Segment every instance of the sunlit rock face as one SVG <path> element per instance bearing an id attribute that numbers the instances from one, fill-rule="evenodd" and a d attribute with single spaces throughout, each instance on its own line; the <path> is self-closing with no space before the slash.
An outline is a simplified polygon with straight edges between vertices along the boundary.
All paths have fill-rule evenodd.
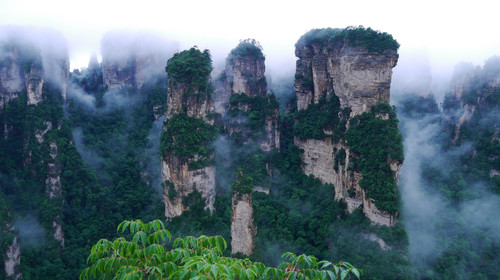
<path id="1" fill-rule="evenodd" d="M 162 161 L 162 178 L 171 182 L 175 189 L 175 197 L 169 196 L 167 191 L 164 193 L 165 209 L 165 217 L 170 218 L 181 215 L 184 211 L 189 209 L 181 201 L 196 189 L 202 196 L 205 201 L 205 205 L 210 211 L 214 211 L 215 194 L 215 166 L 209 166 L 198 169 L 190 170 L 187 162 L 183 162 L 171 154 L 170 153 L 166 160 Z"/>
<path id="2" fill-rule="evenodd" d="M 349 109 L 349 119 L 368 111 L 374 106 L 382 102 L 390 103 L 390 87 L 393 67 L 397 65 L 398 55 L 396 50 L 388 49 L 381 52 L 373 52 L 364 47 L 356 46 L 345 39 L 339 40 L 333 40 L 328 43 L 315 43 L 305 44 L 297 43 L 295 53 L 297 58 L 295 80 L 294 86 L 297 98 L 297 110 L 305 110 L 312 104 L 316 104 L 324 100 L 328 100 L 334 95 L 340 100 L 340 110 Z M 333 142 L 330 136 L 336 132 L 325 130 L 326 139 L 301 139 L 295 136 L 294 143 L 302 150 L 303 170 L 305 174 L 317 177 L 325 184 L 332 184 L 335 189 L 335 200 L 345 200 L 349 212 L 353 211 L 362 205 L 364 214 L 373 222 L 377 224 L 392 226 L 397 222 L 393 215 L 377 209 L 372 199 L 368 197 L 365 190 L 358 185 L 363 176 L 349 167 L 354 156 L 344 141 Z M 402 162 L 395 161 L 390 163 L 397 179 Z M 345 153 L 341 162 L 335 160 L 341 150 Z"/>

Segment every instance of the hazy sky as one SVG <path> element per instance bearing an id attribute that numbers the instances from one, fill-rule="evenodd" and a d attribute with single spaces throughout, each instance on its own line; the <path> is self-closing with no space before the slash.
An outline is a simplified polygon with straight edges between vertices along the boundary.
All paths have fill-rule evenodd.
<path id="1" fill-rule="evenodd" d="M 215 61 L 224 58 L 231 49 L 236 46 L 240 39 L 253 38 L 261 42 L 270 71 L 287 68 L 294 72 L 294 44 L 301 35 L 313 28 L 336 27 L 341 28 L 353 25 L 361 25 L 392 34 L 400 44 L 400 61 L 403 65 L 409 54 L 417 54 L 424 60 L 429 60 L 435 72 L 444 64 L 449 67 L 461 61 L 467 61 L 480 64 L 493 55 L 500 55 L 500 42 L 498 16 L 500 5 L 493 0 L 455 1 L 443 0 L 398 1 L 370 0 L 289 1 L 257 0 L 248 1 L 228 0 L 180 0 L 172 1 L 134 0 L 91 0 L 83 1 L 61 0 L 0 0 L 0 25 L 34 25 L 52 27 L 62 32 L 67 38 L 70 50 L 71 69 L 86 66 L 91 51 L 99 51 L 100 39 L 106 31 L 120 29 L 145 30 L 157 32 L 169 39 L 178 41 L 183 50 L 194 45 L 211 50 Z"/>

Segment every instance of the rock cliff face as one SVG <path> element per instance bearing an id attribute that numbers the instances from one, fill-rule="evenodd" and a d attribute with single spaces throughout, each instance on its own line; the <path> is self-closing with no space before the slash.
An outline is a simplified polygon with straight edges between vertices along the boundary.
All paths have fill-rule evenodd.
<path id="1" fill-rule="evenodd" d="M 28 105 L 34 105 L 38 103 L 42 100 L 42 91 L 44 83 L 44 74 L 43 69 L 40 65 L 34 64 L 30 68 L 30 69 L 25 75 L 25 85 L 27 93 L 27 101 Z"/>
<path id="2" fill-rule="evenodd" d="M 187 208 L 181 201 L 196 189 L 202 196 L 205 201 L 205 207 L 212 211 L 214 210 L 215 192 L 215 167 L 213 163 L 214 154 L 210 150 L 211 142 L 215 140 L 215 129 L 212 124 L 214 120 L 209 117 L 213 110 L 211 96 L 209 92 L 210 87 L 200 85 L 191 80 L 187 81 L 185 76 L 175 77 L 175 64 L 186 59 L 191 61 L 201 62 L 191 58 L 199 56 L 205 60 L 199 67 L 206 67 L 207 73 L 198 73 L 203 85 L 210 85 L 211 62 L 208 51 L 203 53 L 194 48 L 177 54 L 168 62 L 172 67 L 167 66 L 168 82 L 166 119 L 162 139 L 163 152 L 162 159 L 162 177 L 164 184 L 165 215 L 168 219 L 180 215 Z M 188 126 L 200 133 L 199 138 L 186 128 Z M 189 149 L 195 152 L 181 152 Z"/>
<path id="3" fill-rule="evenodd" d="M 227 60 L 225 72 L 227 76 L 230 87 L 231 93 L 244 93 L 250 96 L 265 96 L 267 93 L 267 86 L 265 74 L 265 59 L 262 57 L 256 57 L 252 56 L 235 54 L 233 58 Z"/>
<path id="4" fill-rule="evenodd" d="M 224 129 L 230 136 L 242 149 L 252 150 L 256 145 L 262 152 L 268 152 L 279 149 L 280 145 L 279 118 L 279 106 L 274 96 L 267 94 L 267 83 L 265 75 L 265 59 L 260 46 L 255 40 L 248 39 L 240 42 L 238 46 L 232 50 L 226 59 L 226 65 L 224 70 L 216 81 L 216 89 L 214 93 L 215 111 L 222 115 Z M 253 209 L 251 193 L 241 193 L 237 190 L 233 190 L 232 205 L 231 237 L 232 253 L 240 253 L 246 255 L 252 255 L 254 246 L 254 240 L 257 230 L 253 220 Z M 269 189 L 257 188 L 265 192 L 269 194 Z M 257 186 L 246 186 L 253 190 Z M 232 152 L 239 153 L 237 150 Z"/>
<path id="5" fill-rule="evenodd" d="M 17 236 L 15 236 L 13 240 L 11 245 L 9 245 L 5 255 L 6 255 L 6 258 L 4 264 L 5 273 L 6 279 L 19 279 L 22 275 L 19 271 L 19 267 L 21 259 L 21 254 L 20 247 Z"/>
<path id="6" fill-rule="evenodd" d="M 130 87 L 138 90 L 153 77 L 164 75 L 164 63 L 169 55 L 168 50 L 172 49 L 172 44 L 161 38 L 150 34 L 117 32 L 111 32 L 105 34 L 101 42 L 102 62 L 103 79 L 109 89 L 119 89 L 125 87 Z"/>
<path id="7" fill-rule="evenodd" d="M 69 61 L 68 52 L 65 39 L 60 33 L 47 29 L 16 27 L 4 27 L 0 29 L 1 36 L 0 43 L 2 49 L 0 52 L 0 109 L 4 107 L 10 100 L 17 98 L 24 89 L 27 94 L 27 101 L 29 105 L 34 105 L 38 103 L 42 100 L 42 90 L 44 83 L 48 81 L 62 92 L 63 97 L 65 97 L 66 87 L 66 83 L 69 73 Z"/>
<path id="8" fill-rule="evenodd" d="M 224 125 L 229 134 L 236 132 L 240 133 L 245 141 L 252 139 L 258 142 L 261 149 L 267 152 L 275 149 L 279 149 L 280 144 L 279 127 L 279 107 L 273 96 L 267 95 L 267 83 L 265 75 L 265 58 L 257 42 L 246 40 L 240 43 L 227 57 L 225 69 L 216 82 L 216 89 L 214 93 L 215 107 L 215 111 L 223 115 L 224 121 Z M 262 137 L 256 137 L 255 131 L 251 131 L 254 127 L 248 128 L 247 124 L 252 121 L 252 111 L 261 110 L 259 113 L 263 114 L 262 127 L 257 129 L 262 129 Z M 258 106 L 255 103 L 263 103 Z"/>
<path id="9" fill-rule="evenodd" d="M 325 94 L 327 98 L 334 94 L 338 96 L 342 108 L 351 108 L 351 116 L 358 115 L 369 110 L 372 106 L 381 102 L 390 103 L 390 87 L 392 75 L 392 68 L 396 66 L 398 58 L 396 50 L 386 50 L 382 53 L 370 52 L 365 48 L 351 45 L 346 39 L 327 46 L 320 44 L 312 44 L 298 47 L 295 52 L 297 59 L 295 88 L 297 96 L 297 106 L 299 110 L 306 109 L 311 103 L 317 103 Z"/>
<path id="10" fill-rule="evenodd" d="M 491 177 L 500 177 L 500 171 L 497 163 L 498 155 L 492 154 L 482 155 L 478 155 L 478 151 L 484 153 L 484 150 L 492 149 L 500 139 L 500 129 L 498 125 L 499 120 L 497 114 L 499 104 L 500 88 L 500 57 L 493 57 L 485 61 L 484 67 L 476 67 L 468 63 L 461 63 L 455 67 L 451 82 L 450 91 L 450 95 L 446 96 L 443 103 L 444 121 L 445 127 L 450 128 L 454 131 L 452 142 L 455 144 L 459 144 L 470 141 L 475 147 L 472 153 L 472 159 L 486 157 L 488 165 L 483 165 L 480 169 Z M 482 135 L 481 129 L 487 129 L 488 133 Z M 473 137 L 472 138 L 472 134 L 477 134 Z"/>
<path id="11" fill-rule="evenodd" d="M 182 200 L 195 190 L 199 191 L 204 199 L 206 207 L 212 211 L 214 210 L 215 194 L 215 166 L 209 166 L 197 169 L 191 170 L 188 162 L 184 162 L 180 160 L 172 154 L 168 154 L 166 159 L 162 161 L 162 177 L 164 181 L 168 181 L 172 184 L 176 194 L 175 196 L 169 196 L 169 192 L 173 190 L 166 188 L 164 192 L 165 206 L 165 217 L 170 218 L 181 215 L 187 208 L 182 202 Z"/>
<path id="12" fill-rule="evenodd" d="M 390 103 L 390 88 L 392 69 L 396 65 L 398 58 L 397 51 L 388 49 L 381 52 L 370 51 L 366 48 L 352 43 L 346 37 L 339 40 L 332 40 L 327 43 L 297 43 L 295 53 L 298 58 L 294 85 L 297 97 L 297 110 L 305 110 L 312 104 L 317 104 L 337 97 L 340 103 L 339 117 L 342 110 L 348 110 L 350 119 L 367 111 L 381 102 Z M 352 169 L 353 154 L 343 140 L 333 141 L 331 136 L 339 137 L 341 133 L 323 129 L 325 139 L 301 139 L 296 136 L 294 140 L 295 144 L 302 150 L 303 170 L 306 175 L 312 174 L 324 183 L 333 184 L 335 191 L 335 200 L 343 199 L 347 203 L 347 207 L 350 212 L 362 205 L 364 213 L 372 222 L 390 226 L 395 224 L 395 218 L 388 213 L 378 210 L 364 189 L 359 184 L 363 174 Z M 396 162 L 390 166 L 397 173 L 402 163 Z M 347 128 L 347 122 L 343 128 Z"/>
<path id="13" fill-rule="evenodd" d="M 28 111 L 41 106 L 45 112 L 53 108 L 54 104 L 44 102 L 48 99 L 64 100 L 69 72 L 69 61 L 66 43 L 62 35 L 55 31 L 35 28 L 13 27 L 0 28 L 0 43 L 2 47 L 0 53 L 0 109 L 4 108 L 9 102 L 18 99 L 26 102 Z M 34 128 L 33 132 L 27 130 L 22 139 L 14 139 L 23 143 L 24 160 L 24 167 L 32 168 L 32 177 L 45 178 L 45 187 L 47 198 L 51 200 L 57 199 L 62 202 L 61 169 L 57 141 L 47 136 L 61 129 L 59 121 L 52 118 L 50 120 L 38 115 L 26 120 L 24 115 L 14 116 L 25 120 L 29 129 Z M 7 249 L 6 254 L 8 258 L 5 264 L 7 276 L 14 279 L 20 277 L 16 267 L 19 263 L 20 255 L 18 238 L 14 237 L 13 242 Z M 64 237 L 60 215 L 58 215 L 52 222 L 53 237 L 64 247 Z M 12 130 L 22 129 L 4 122 L 4 140 L 8 141 Z M 38 164 L 45 167 L 47 174 L 39 174 L 40 170 L 28 166 L 32 164 Z M 36 161 L 31 158 L 34 153 L 38 155 Z M 54 95 L 47 99 L 49 94 Z"/>
<path id="14" fill-rule="evenodd" d="M 1 252 L 2 256 L 3 263 L 5 274 L 0 276 L 6 279 L 19 279 L 22 275 L 22 274 L 19 268 L 21 259 L 21 250 L 18 238 L 15 234 L 15 229 L 12 223 L 12 219 L 10 210 L 5 209 L 0 209 L 0 216 L 3 220 L 0 220 L 0 232 L 2 236 L 5 243 L 3 243 L 5 251 Z M 5 201 L 0 196 L 0 205 L 5 206 Z"/>
<path id="15" fill-rule="evenodd" d="M 0 110 L 11 100 L 17 98 L 19 94 L 24 88 L 24 78 L 21 71 L 21 64 L 19 56 L 19 50 L 15 47 L 11 47 L 7 53 L 3 53 L 0 57 L 2 60 L 0 64 Z"/>
<path id="16" fill-rule="evenodd" d="M 57 199 L 62 199 L 61 169 L 57 142 L 52 140 L 49 144 L 50 149 L 49 154 L 53 161 L 48 163 L 47 162 L 48 171 L 45 183 L 46 187 L 46 193 L 50 200 Z M 60 246 L 63 247 L 65 242 L 64 235 L 62 228 L 61 216 L 58 214 L 53 222 L 52 220 L 53 234 L 54 239 L 60 242 Z"/>
<path id="17" fill-rule="evenodd" d="M 231 246 L 233 254 L 240 253 L 249 256 L 253 253 L 254 243 L 254 239 L 257 230 L 253 220 L 253 207 L 251 194 L 242 194 L 234 193 L 232 199 L 232 209 L 231 232 Z"/>
<path id="18" fill-rule="evenodd" d="M 207 120 L 207 122 L 214 122 L 207 117 L 212 111 L 213 103 L 210 95 L 203 93 L 196 89 L 192 92 L 190 85 L 185 83 L 169 82 L 173 79 L 170 77 L 168 85 L 166 118 L 170 118 L 175 115 L 184 113 L 191 117 Z"/>

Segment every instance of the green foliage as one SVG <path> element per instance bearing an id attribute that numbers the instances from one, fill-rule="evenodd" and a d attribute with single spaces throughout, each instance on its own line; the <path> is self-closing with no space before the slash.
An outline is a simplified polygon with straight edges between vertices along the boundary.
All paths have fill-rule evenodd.
<path id="1" fill-rule="evenodd" d="M 276 262 L 280 255 L 276 252 L 287 251 L 292 251 L 298 254 L 313 255 L 321 259 L 333 260 L 342 259 L 354 264 L 363 271 L 364 277 L 368 279 L 412 279 L 413 274 L 411 264 L 403 255 L 407 254 L 408 237 L 399 225 L 393 228 L 373 226 L 361 211 L 356 211 L 352 214 L 347 214 L 346 204 L 340 201 L 334 201 L 335 191 L 333 185 L 325 185 L 312 176 L 304 175 L 301 168 L 301 152 L 294 144 L 293 126 L 295 121 L 293 112 L 282 116 L 280 123 L 282 133 L 280 153 L 276 154 L 272 159 L 270 165 L 274 175 L 271 181 L 269 195 L 259 192 L 253 192 L 254 220 L 258 229 L 255 241 L 254 259 L 262 261 L 267 265 L 280 265 Z M 375 233 L 393 248 L 388 251 L 383 251 L 376 243 L 364 238 L 362 233 Z"/>
<path id="2" fill-rule="evenodd" d="M 265 59 L 265 57 L 262 51 L 262 48 L 259 42 L 254 39 L 244 39 L 246 40 L 241 40 L 237 46 L 238 47 L 233 48 L 229 54 L 227 59 L 229 63 L 233 63 L 234 59 L 237 57 L 244 57 L 254 59 L 256 60 L 261 59 Z"/>
<path id="3" fill-rule="evenodd" d="M 242 193 L 249 193 L 252 191 L 254 184 L 265 187 L 269 186 L 269 173 L 267 167 L 273 155 L 269 152 L 263 152 L 258 144 L 266 135 L 264 130 L 266 121 L 272 120 L 278 117 L 278 111 L 279 105 L 274 94 L 269 94 L 263 97 L 259 96 L 250 96 L 243 93 L 239 94 L 231 94 L 229 101 L 229 107 L 225 120 L 225 126 L 227 130 L 231 131 L 230 137 L 224 138 L 227 142 L 222 149 L 227 149 L 230 153 L 231 166 L 222 161 L 230 160 L 218 158 L 217 169 L 217 177 L 224 178 L 223 181 L 232 182 L 232 186 L 228 183 L 227 188 L 235 188 Z M 240 187 L 239 178 L 246 182 Z"/>
<path id="4" fill-rule="evenodd" d="M 317 29 L 313 29 L 301 36 L 295 46 L 299 48 L 315 45 L 325 46 L 348 41 L 348 45 L 363 47 L 372 52 L 382 53 L 386 50 L 398 50 L 400 45 L 391 35 L 385 32 L 376 31 L 370 28 L 365 28 L 362 26 L 353 26 L 343 29 L 335 29 L 331 28 Z"/>
<path id="5" fill-rule="evenodd" d="M 385 32 L 376 31 L 370 28 L 364 28 L 362 25 L 357 27 L 349 27 L 345 29 L 342 33 L 343 37 L 348 40 L 350 45 L 363 47 L 367 49 L 371 52 L 383 53 L 386 50 L 392 50 L 397 51 L 400 46 L 398 42 L 393 39 L 392 35 Z"/>
<path id="6" fill-rule="evenodd" d="M 430 219 L 422 220 L 420 225 L 412 221 L 413 235 L 431 235 L 440 242 L 438 248 L 430 249 L 429 254 L 433 258 L 423 258 L 417 253 L 413 260 L 416 273 L 414 278 L 423 279 L 496 279 L 500 277 L 497 265 L 500 261 L 499 255 L 494 253 L 500 249 L 498 241 L 490 235 L 491 229 L 490 221 L 476 223 L 471 221 L 472 212 L 462 210 L 471 205 L 487 205 L 498 199 L 499 189 L 490 176 L 489 171 L 499 164 L 492 155 L 500 154 L 498 142 L 494 141 L 494 128 L 498 122 L 497 113 L 499 109 L 498 104 L 488 98 L 495 96 L 496 89 L 486 86 L 483 74 L 476 72 L 471 80 L 471 90 L 464 92 L 460 99 L 453 95 L 446 95 L 442 105 L 442 112 L 436 109 L 438 106 L 434 98 L 406 97 L 398 108 L 402 127 L 417 123 L 427 131 L 432 127 L 436 135 L 424 144 L 433 144 L 433 153 L 422 153 L 419 171 L 421 191 L 439 201 L 440 210 Z M 456 124 L 462 114 L 466 104 L 476 107 L 470 119 L 463 122 L 458 133 Z M 482 210 L 481 216 L 488 217 L 491 213 Z"/>
<path id="7" fill-rule="evenodd" d="M 224 194 L 219 191 L 215 199 L 214 206 L 215 209 L 212 214 L 209 209 L 205 209 L 205 201 L 199 191 L 195 190 L 185 198 L 182 203 L 189 210 L 185 211 L 178 217 L 174 217 L 169 221 L 167 223 L 168 228 L 171 228 L 172 236 L 177 237 L 188 235 L 219 235 L 224 237 L 225 239 L 230 240 L 230 226 L 232 214 L 231 201 L 231 194 L 229 193 Z"/>
<path id="8" fill-rule="evenodd" d="M 167 120 L 166 119 L 165 129 L 162 133 L 161 140 L 161 151 L 164 158 L 167 150 L 184 161 L 192 160 L 189 163 L 189 167 L 193 169 L 199 169 L 211 163 L 212 156 L 214 152 L 214 147 L 210 146 L 217 136 L 217 129 L 216 127 L 205 122 L 204 120 L 188 116 L 187 114 L 178 114 Z"/>
<path id="9" fill-rule="evenodd" d="M 226 241 L 220 236 L 201 236 L 197 238 L 190 236 L 174 239 L 173 248 L 167 251 L 165 243 L 171 239 L 170 231 L 166 230 L 162 222 L 157 220 L 147 223 L 137 220 L 135 221 L 124 221 L 118 226 L 118 230 L 124 233 L 128 230 L 132 237 L 129 241 L 124 237 L 117 238 L 112 241 L 103 238 L 93 246 L 88 260 L 89 266 L 80 273 L 80 279 L 271 279 L 346 279 L 350 275 L 359 279 L 362 272 L 348 263 L 342 262 L 336 264 L 326 261 L 319 261 L 313 256 L 302 255 L 298 256 L 292 253 L 285 253 L 282 257 L 285 261 L 276 268 L 268 267 L 261 263 L 251 261 L 247 259 L 224 257 L 223 253 L 227 246 Z"/>
<path id="10" fill-rule="evenodd" d="M 167 73 L 170 78 L 169 81 L 174 81 L 177 83 L 187 83 L 191 90 L 197 90 L 200 92 L 205 92 L 209 89 L 208 80 L 209 80 L 211 71 L 213 70 L 211 57 L 209 51 L 205 50 L 202 52 L 195 47 L 175 54 L 168 60 L 166 68 L 165 67 Z"/>
<path id="11" fill-rule="evenodd" d="M 249 96 L 244 93 L 239 94 L 231 94 L 229 101 L 229 105 L 228 116 L 233 117 L 244 116 L 248 118 L 247 122 L 235 124 L 229 124 L 233 126 L 236 125 L 241 129 L 246 130 L 247 134 L 245 138 L 250 137 L 256 139 L 262 136 L 264 125 L 267 118 L 274 117 L 275 112 L 279 109 L 279 104 L 273 94 L 266 95 L 265 97 L 257 96 Z M 240 109 L 242 108 L 247 108 L 244 110 Z"/>
<path id="12" fill-rule="evenodd" d="M 252 192 L 253 190 L 254 185 L 253 178 L 243 173 L 243 168 L 242 170 L 241 168 L 237 170 L 237 176 L 236 181 L 232 183 L 232 188 L 233 192 L 236 192 L 240 194 L 247 194 Z"/>
<path id="13" fill-rule="evenodd" d="M 346 128 L 347 120 L 349 117 L 349 110 L 340 110 L 340 103 L 338 97 L 334 94 L 332 94 L 329 99 L 324 96 L 320 99 L 318 103 L 310 104 L 307 109 L 301 110 L 295 113 L 296 122 L 293 127 L 293 133 L 301 139 L 323 139 L 326 137 L 325 130 L 333 131 L 333 134 L 330 136 L 334 142 L 338 142 L 344 133 Z"/>
<path id="14" fill-rule="evenodd" d="M 326 28 L 322 29 L 313 29 L 301 36 L 295 46 L 296 48 L 300 48 L 311 45 L 315 44 L 320 45 L 325 45 L 336 37 L 342 34 L 343 29 L 333 28 Z"/>
<path id="15" fill-rule="evenodd" d="M 384 103 L 380 103 L 370 111 L 351 119 L 349 128 L 346 132 L 345 137 L 347 145 L 351 148 L 351 151 L 357 155 L 353 161 L 352 169 L 361 172 L 363 178 L 360 182 L 360 186 L 368 192 L 368 196 L 375 200 L 375 204 L 377 208 L 395 214 L 399 209 L 399 196 L 397 192 L 397 185 L 395 181 L 395 175 L 390 166 L 390 162 L 395 161 L 402 162 L 404 158 L 403 153 L 402 136 L 399 131 L 398 126 L 398 121 L 394 109 L 389 105 Z M 385 116 L 386 120 L 381 118 Z"/>

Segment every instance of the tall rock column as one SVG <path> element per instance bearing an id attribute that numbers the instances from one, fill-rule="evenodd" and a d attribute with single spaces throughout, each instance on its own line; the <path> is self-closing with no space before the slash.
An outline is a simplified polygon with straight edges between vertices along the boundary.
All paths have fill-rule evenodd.
<path id="1" fill-rule="evenodd" d="M 162 177 L 164 184 L 165 214 L 168 219 L 180 215 L 188 208 L 181 201 L 194 191 L 200 192 L 205 202 L 205 207 L 214 210 L 215 192 L 215 167 L 213 162 L 214 150 L 212 143 L 217 135 L 217 128 L 213 126 L 210 76 L 212 69 L 210 54 L 208 50 L 202 52 L 195 48 L 184 51 L 176 54 L 168 61 L 166 69 L 168 76 L 168 93 L 166 119 L 161 139 L 162 167 Z"/>
<path id="2" fill-rule="evenodd" d="M 0 133 L 1 158 L 10 158 L 8 168 L 2 168 L 1 173 L 14 177 L 13 170 L 24 170 L 29 171 L 25 178 L 34 182 L 33 186 L 27 186 L 25 192 L 29 192 L 37 196 L 43 196 L 38 186 L 45 186 L 45 201 L 29 211 L 40 214 L 43 219 L 52 223 L 44 229 L 47 233 L 51 232 L 54 239 L 64 248 L 64 236 L 61 215 L 63 200 L 62 193 L 60 156 L 58 146 L 58 134 L 61 128 L 64 113 L 62 107 L 64 101 L 68 76 L 69 58 L 65 39 L 61 34 L 50 29 L 11 26 L 0 28 L 0 44 L 1 48 L 0 63 L 0 110 L 0 118 L 3 129 Z M 15 227 L 8 225 L 6 234 L 12 235 L 11 244 L 3 248 L 2 254 L 6 256 L 5 271 L 9 279 L 17 279 L 21 273 L 18 268 L 21 253 L 19 244 L 21 239 L 15 236 Z M 11 205 L 12 212 L 16 215 L 22 215 L 25 210 L 16 205 Z M 52 211 L 43 211 L 50 207 Z"/>
<path id="3" fill-rule="evenodd" d="M 254 188 L 254 183 L 252 178 L 244 174 L 242 170 L 238 170 L 236 180 L 232 185 L 233 194 L 232 199 L 231 239 L 232 254 L 240 253 L 248 256 L 252 254 L 255 245 L 254 240 L 257 233 L 257 228 L 254 223 L 253 217 L 252 192 Z"/>
<path id="4" fill-rule="evenodd" d="M 279 125 L 279 105 L 276 100 L 275 96 L 267 93 L 267 83 L 265 75 L 265 57 L 259 43 L 252 39 L 248 39 L 240 42 L 237 47 L 232 50 L 226 59 L 226 64 L 225 69 L 216 82 L 217 86 L 214 95 L 216 112 L 223 115 L 224 122 L 224 126 L 229 134 L 238 133 L 240 139 L 245 143 L 251 140 L 256 141 L 264 152 L 268 152 L 275 149 L 279 149 L 280 144 Z"/>
<path id="5" fill-rule="evenodd" d="M 236 176 L 236 180 L 233 184 L 232 205 L 231 235 L 232 253 L 239 253 L 250 256 L 253 252 L 255 235 L 257 234 L 257 228 L 254 223 L 253 216 L 252 193 L 266 178 L 258 178 L 256 182 L 251 178 L 257 173 L 271 175 L 264 160 L 260 162 L 255 161 L 250 164 L 244 164 L 250 150 L 255 158 L 265 158 L 268 153 L 279 148 L 280 144 L 279 123 L 279 106 L 274 95 L 267 93 L 267 83 L 265 75 L 265 58 L 260 45 L 256 40 L 248 39 L 240 42 L 230 53 L 226 59 L 225 69 L 216 82 L 216 89 L 214 95 L 216 101 L 215 108 L 216 112 L 222 115 L 224 129 L 238 148 L 231 149 L 232 156 L 239 165 Z M 268 192 L 268 188 L 257 188 Z"/>
<path id="6" fill-rule="evenodd" d="M 367 186 L 365 173 L 358 167 L 362 157 L 366 156 L 352 149 L 353 142 L 346 141 L 355 129 L 350 123 L 364 127 L 366 121 L 378 118 L 382 124 L 381 128 L 397 132 L 397 119 L 390 109 L 371 113 L 371 108 L 390 103 L 390 86 L 393 68 L 398 60 L 397 49 L 400 45 L 388 34 L 360 27 L 345 29 L 319 29 L 310 31 L 301 37 L 297 43 L 295 53 L 298 58 L 294 85 L 297 96 L 297 117 L 294 131 L 295 137 L 294 142 L 303 152 L 302 156 L 304 173 L 314 175 L 324 183 L 333 184 L 335 188 L 335 199 L 342 199 L 346 201 L 349 212 L 363 205 L 363 212 L 375 223 L 393 226 L 397 210 L 380 211 L 375 205 L 387 205 L 383 200 L 375 201 L 372 196 L 378 191 L 373 190 L 369 191 L 360 185 Z M 382 153 L 388 156 L 385 160 L 388 170 L 383 170 L 391 177 L 388 188 L 394 188 L 397 174 L 402 163 L 402 158 L 391 158 L 385 149 Z M 385 199 L 393 201 L 392 194 L 397 190 L 393 189 Z M 368 130 L 359 129 L 361 134 Z M 366 145 L 373 145 L 376 143 L 366 143 Z M 385 210 L 390 208 L 383 206 Z"/>
<path id="7" fill-rule="evenodd" d="M 15 234 L 15 229 L 13 225 L 12 220 L 11 213 L 5 201 L 1 195 L 0 197 L 0 244 L 2 244 L 5 251 L 0 252 L 0 256 L 3 261 L 4 274 L 1 279 L 19 279 L 22 275 L 19 268 L 21 259 L 21 250 L 18 238 Z"/>
<path id="8" fill-rule="evenodd" d="M 252 198 L 251 194 L 239 194 L 235 193 L 232 198 L 232 208 L 231 231 L 231 246 L 233 254 L 240 253 L 248 256 L 252 254 L 255 245 L 254 240 L 257 230 L 253 220 L 253 211 Z"/>

